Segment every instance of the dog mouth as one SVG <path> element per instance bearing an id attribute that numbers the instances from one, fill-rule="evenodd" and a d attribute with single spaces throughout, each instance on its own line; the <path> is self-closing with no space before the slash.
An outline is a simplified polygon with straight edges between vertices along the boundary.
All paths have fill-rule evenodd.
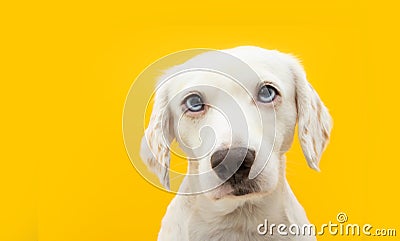
<path id="1" fill-rule="evenodd" d="M 217 189 L 213 196 L 213 199 L 218 200 L 220 200 L 226 198 L 239 197 L 243 197 L 249 195 L 253 195 L 261 192 L 261 189 L 259 185 L 256 181 L 255 179 L 250 180 L 248 179 L 238 179 L 234 177 L 231 177 Z"/>
<path id="2" fill-rule="evenodd" d="M 243 179 L 236 178 L 235 174 L 232 177 L 227 180 L 226 184 L 230 186 L 232 189 L 232 193 L 231 191 L 230 195 L 237 196 L 241 196 L 253 193 L 260 192 L 260 188 L 257 184 L 257 182 L 253 179 L 251 180 L 247 178 Z"/>

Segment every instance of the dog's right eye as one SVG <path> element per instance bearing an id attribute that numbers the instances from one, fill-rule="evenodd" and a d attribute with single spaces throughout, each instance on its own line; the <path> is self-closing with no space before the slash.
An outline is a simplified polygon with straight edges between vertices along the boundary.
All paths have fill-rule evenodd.
<path id="1" fill-rule="evenodd" d="M 192 112 L 199 112 L 203 110 L 204 110 L 204 104 L 201 98 L 198 94 L 192 94 L 187 97 L 186 98 L 184 102 L 187 109 Z"/>

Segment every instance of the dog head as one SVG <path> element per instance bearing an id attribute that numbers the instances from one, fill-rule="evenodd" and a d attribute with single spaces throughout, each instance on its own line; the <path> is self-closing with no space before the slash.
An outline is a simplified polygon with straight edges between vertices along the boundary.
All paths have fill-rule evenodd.
<path id="1" fill-rule="evenodd" d="M 298 123 L 298 134 L 302 149 L 309 166 L 314 169 L 318 170 L 319 161 L 328 141 L 332 124 L 330 115 L 318 95 L 307 80 L 304 70 L 297 59 L 290 55 L 256 47 L 239 47 L 222 51 L 213 51 L 197 56 L 183 64 L 168 71 L 161 79 L 158 84 L 151 118 L 142 140 L 141 157 L 152 171 L 156 173 L 164 186 L 169 188 L 169 180 L 170 144 L 173 139 L 177 141 L 188 157 L 189 163 L 188 167 L 191 174 L 189 184 L 196 188 L 192 192 L 207 191 L 206 195 L 215 200 L 228 196 L 239 196 L 257 193 L 270 193 L 276 188 L 279 178 L 284 172 L 284 155 L 292 144 L 296 123 Z"/>

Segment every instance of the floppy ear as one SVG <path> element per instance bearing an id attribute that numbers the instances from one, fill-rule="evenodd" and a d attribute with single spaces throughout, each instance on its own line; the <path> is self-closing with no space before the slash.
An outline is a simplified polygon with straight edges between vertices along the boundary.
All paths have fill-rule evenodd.
<path id="1" fill-rule="evenodd" d="M 157 91 L 149 124 L 141 141 L 141 149 L 140 154 L 142 159 L 151 170 L 157 175 L 162 185 L 169 190 L 170 189 L 169 176 L 170 157 L 169 146 L 173 138 L 170 126 L 170 115 L 168 106 L 168 99 L 165 91 L 160 88 Z"/>
<path id="2" fill-rule="evenodd" d="M 296 59 L 295 63 L 291 65 L 295 83 L 295 87 L 297 111 L 298 130 L 298 134 L 302 149 L 309 166 L 313 169 L 319 171 L 319 164 L 321 156 L 328 142 L 332 126 L 332 119 L 327 109 L 316 92 L 307 80 L 305 72 L 303 68 Z"/>

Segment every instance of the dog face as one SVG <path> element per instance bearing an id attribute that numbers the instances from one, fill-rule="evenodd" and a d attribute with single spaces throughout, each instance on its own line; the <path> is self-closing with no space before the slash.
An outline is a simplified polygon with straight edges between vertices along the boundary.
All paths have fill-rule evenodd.
<path id="1" fill-rule="evenodd" d="M 169 188 L 169 144 L 175 138 L 188 157 L 190 174 L 188 182 L 194 193 L 208 191 L 203 194 L 214 199 L 272 192 L 276 187 L 284 166 L 284 154 L 290 147 L 293 139 L 295 126 L 297 120 L 300 142 L 306 159 L 310 167 L 317 170 L 320 158 L 329 138 L 331 126 L 331 119 L 327 110 L 316 93 L 306 79 L 304 70 L 294 57 L 275 51 L 271 51 L 255 47 L 240 47 L 232 49 L 206 53 L 170 70 L 160 81 L 157 88 L 153 110 L 149 125 L 142 140 L 141 157 L 159 177 L 161 182 Z M 220 55 L 229 56 L 234 61 L 225 61 Z M 201 68 L 210 65 L 214 68 Z"/>

